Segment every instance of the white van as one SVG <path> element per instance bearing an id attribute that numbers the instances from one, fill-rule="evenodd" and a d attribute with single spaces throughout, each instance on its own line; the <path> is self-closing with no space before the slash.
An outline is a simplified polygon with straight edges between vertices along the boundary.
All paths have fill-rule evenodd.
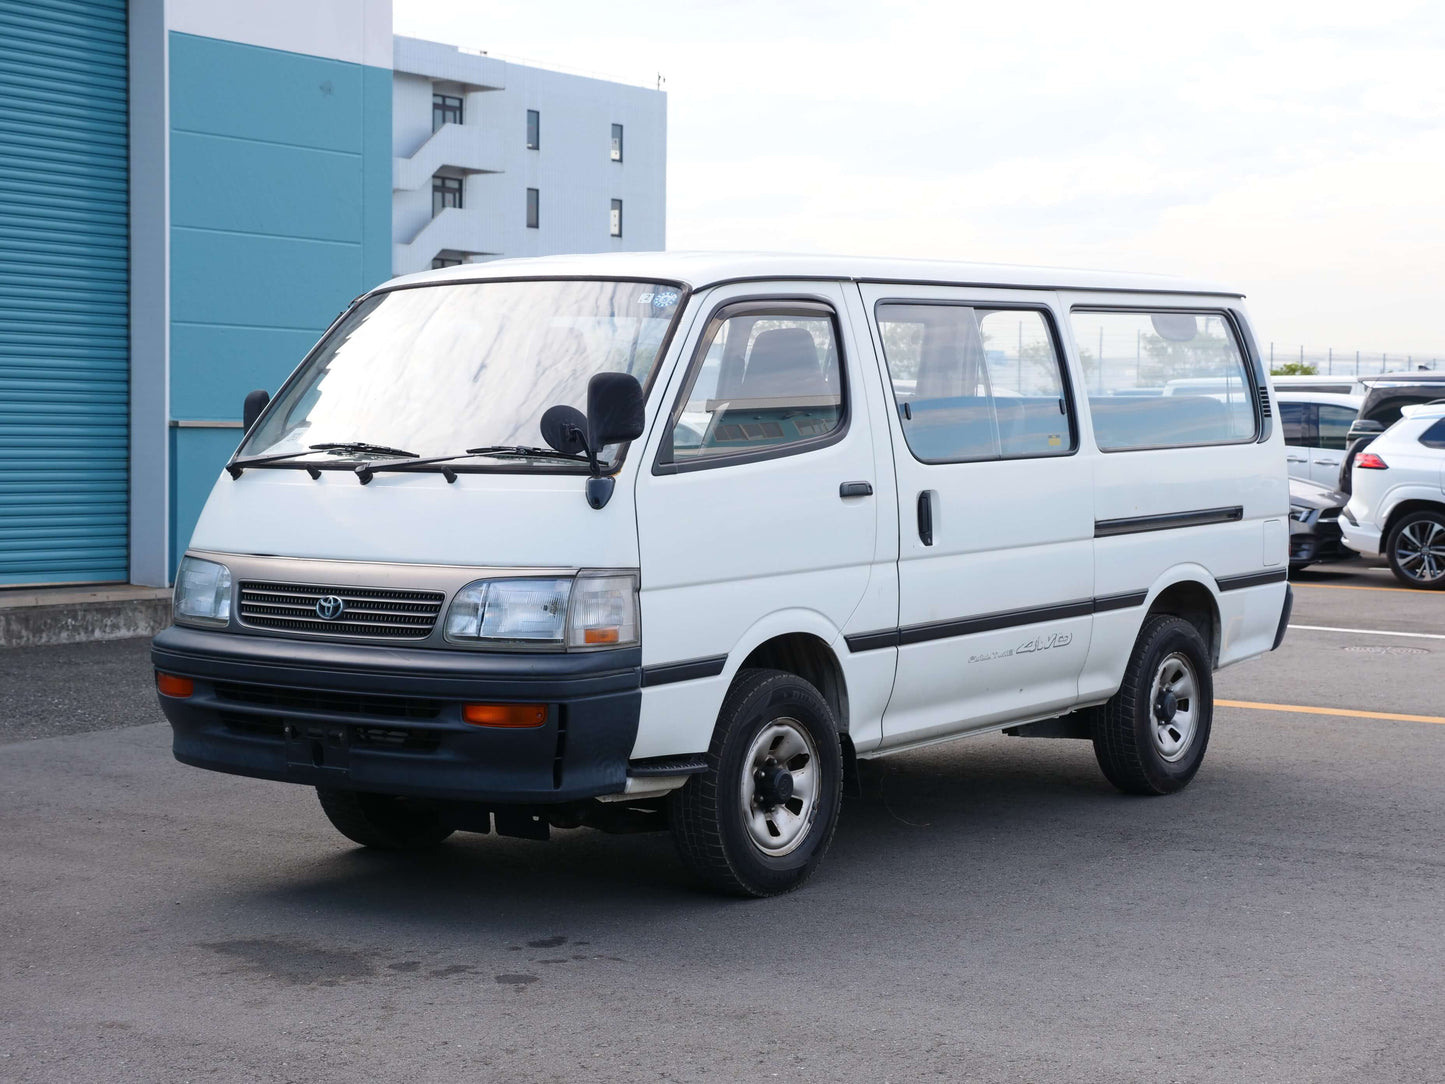
<path id="1" fill-rule="evenodd" d="M 760 896 L 796 887 L 821 861 L 857 760 L 987 731 L 1091 739 L 1103 774 L 1128 794 L 1180 790 L 1198 771 L 1210 734 L 1213 671 L 1277 647 L 1289 618 L 1287 470 L 1265 376 L 1238 292 L 1181 281 L 1116 274 L 842 258 L 640 253 L 502 261 L 410 275 L 368 292 L 341 317 L 270 402 L 248 397 L 246 438 L 214 486 L 177 576 L 174 625 L 155 638 L 153 661 L 178 760 L 200 767 L 317 787 L 325 813 L 349 839 L 387 849 L 433 845 L 457 829 L 546 838 L 551 827 L 671 828 L 685 862 L 724 891 Z M 1225 378 L 1246 394 L 1129 394 L 1198 378 Z"/>

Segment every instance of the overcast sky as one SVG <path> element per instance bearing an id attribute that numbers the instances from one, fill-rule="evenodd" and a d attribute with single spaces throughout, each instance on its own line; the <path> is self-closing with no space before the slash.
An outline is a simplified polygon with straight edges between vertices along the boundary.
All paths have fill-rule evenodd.
<path id="1" fill-rule="evenodd" d="M 1287 346 L 1445 355 L 1445 3 L 1217 1 L 1212 4 L 997 2 L 754 0 L 714 3 L 600 0 L 394 0 L 394 31 L 650 85 L 661 72 L 668 95 L 668 247 L 832 252 L 1126 269 L 1208 277 L 1246 290 L 1261 338 Z"/>

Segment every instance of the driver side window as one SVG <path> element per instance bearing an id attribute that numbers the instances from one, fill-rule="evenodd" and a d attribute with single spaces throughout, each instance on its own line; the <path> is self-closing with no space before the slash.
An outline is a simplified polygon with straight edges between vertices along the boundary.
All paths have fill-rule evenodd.
<path id="1" fill-rule="evenodd" d="M 710 322 L 692 364 L 685 388 L 673 412 L 670 449 L 665 446 L 658 464 L 684 469 L 690 464 L 709 465 L 786 453 L 819 442 L 838 432 L 844 420 L 844 395 L 835 317 L 828 307 L 810 302 L 780 306 L 744 305 L 722 310 Z"/>

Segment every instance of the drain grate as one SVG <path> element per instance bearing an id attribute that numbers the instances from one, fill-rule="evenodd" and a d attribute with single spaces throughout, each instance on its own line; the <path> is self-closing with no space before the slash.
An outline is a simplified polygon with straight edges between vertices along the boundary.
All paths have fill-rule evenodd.
<path id="1" fill-rule="evenodd" d="M 1347 652 L 1375 655 L 1428 655 L 1433 653 L 1427 649 L 1400 646 L 1362 645 L 1352 645 L 1341 648 Z"/>

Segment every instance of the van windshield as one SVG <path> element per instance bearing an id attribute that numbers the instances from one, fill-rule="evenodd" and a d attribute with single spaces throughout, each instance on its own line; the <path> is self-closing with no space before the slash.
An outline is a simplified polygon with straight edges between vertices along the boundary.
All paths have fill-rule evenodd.
<path id="1" fill-rule="evenodd" d="M 598 372 L 630 372 L 646 389 L 684 294 L 676 285 L 600 280 L 445 283 L 387 291 L 366 299 L 344 318 L 267 411 L 239 454 L 244 457 L 302 453 L 301 459 L 335 457 L 317 445 L 335 444 L 354 456 L 360 443 L 428 456 L 455 455 L 469 448 L 509 445 L 546 447 L 538 423 L 546 408 L 563 403 L 585 411 L 588 381 Z M 570 469 L 567 463 L 540 456 L 512 461 L 536 469 Z"/>

